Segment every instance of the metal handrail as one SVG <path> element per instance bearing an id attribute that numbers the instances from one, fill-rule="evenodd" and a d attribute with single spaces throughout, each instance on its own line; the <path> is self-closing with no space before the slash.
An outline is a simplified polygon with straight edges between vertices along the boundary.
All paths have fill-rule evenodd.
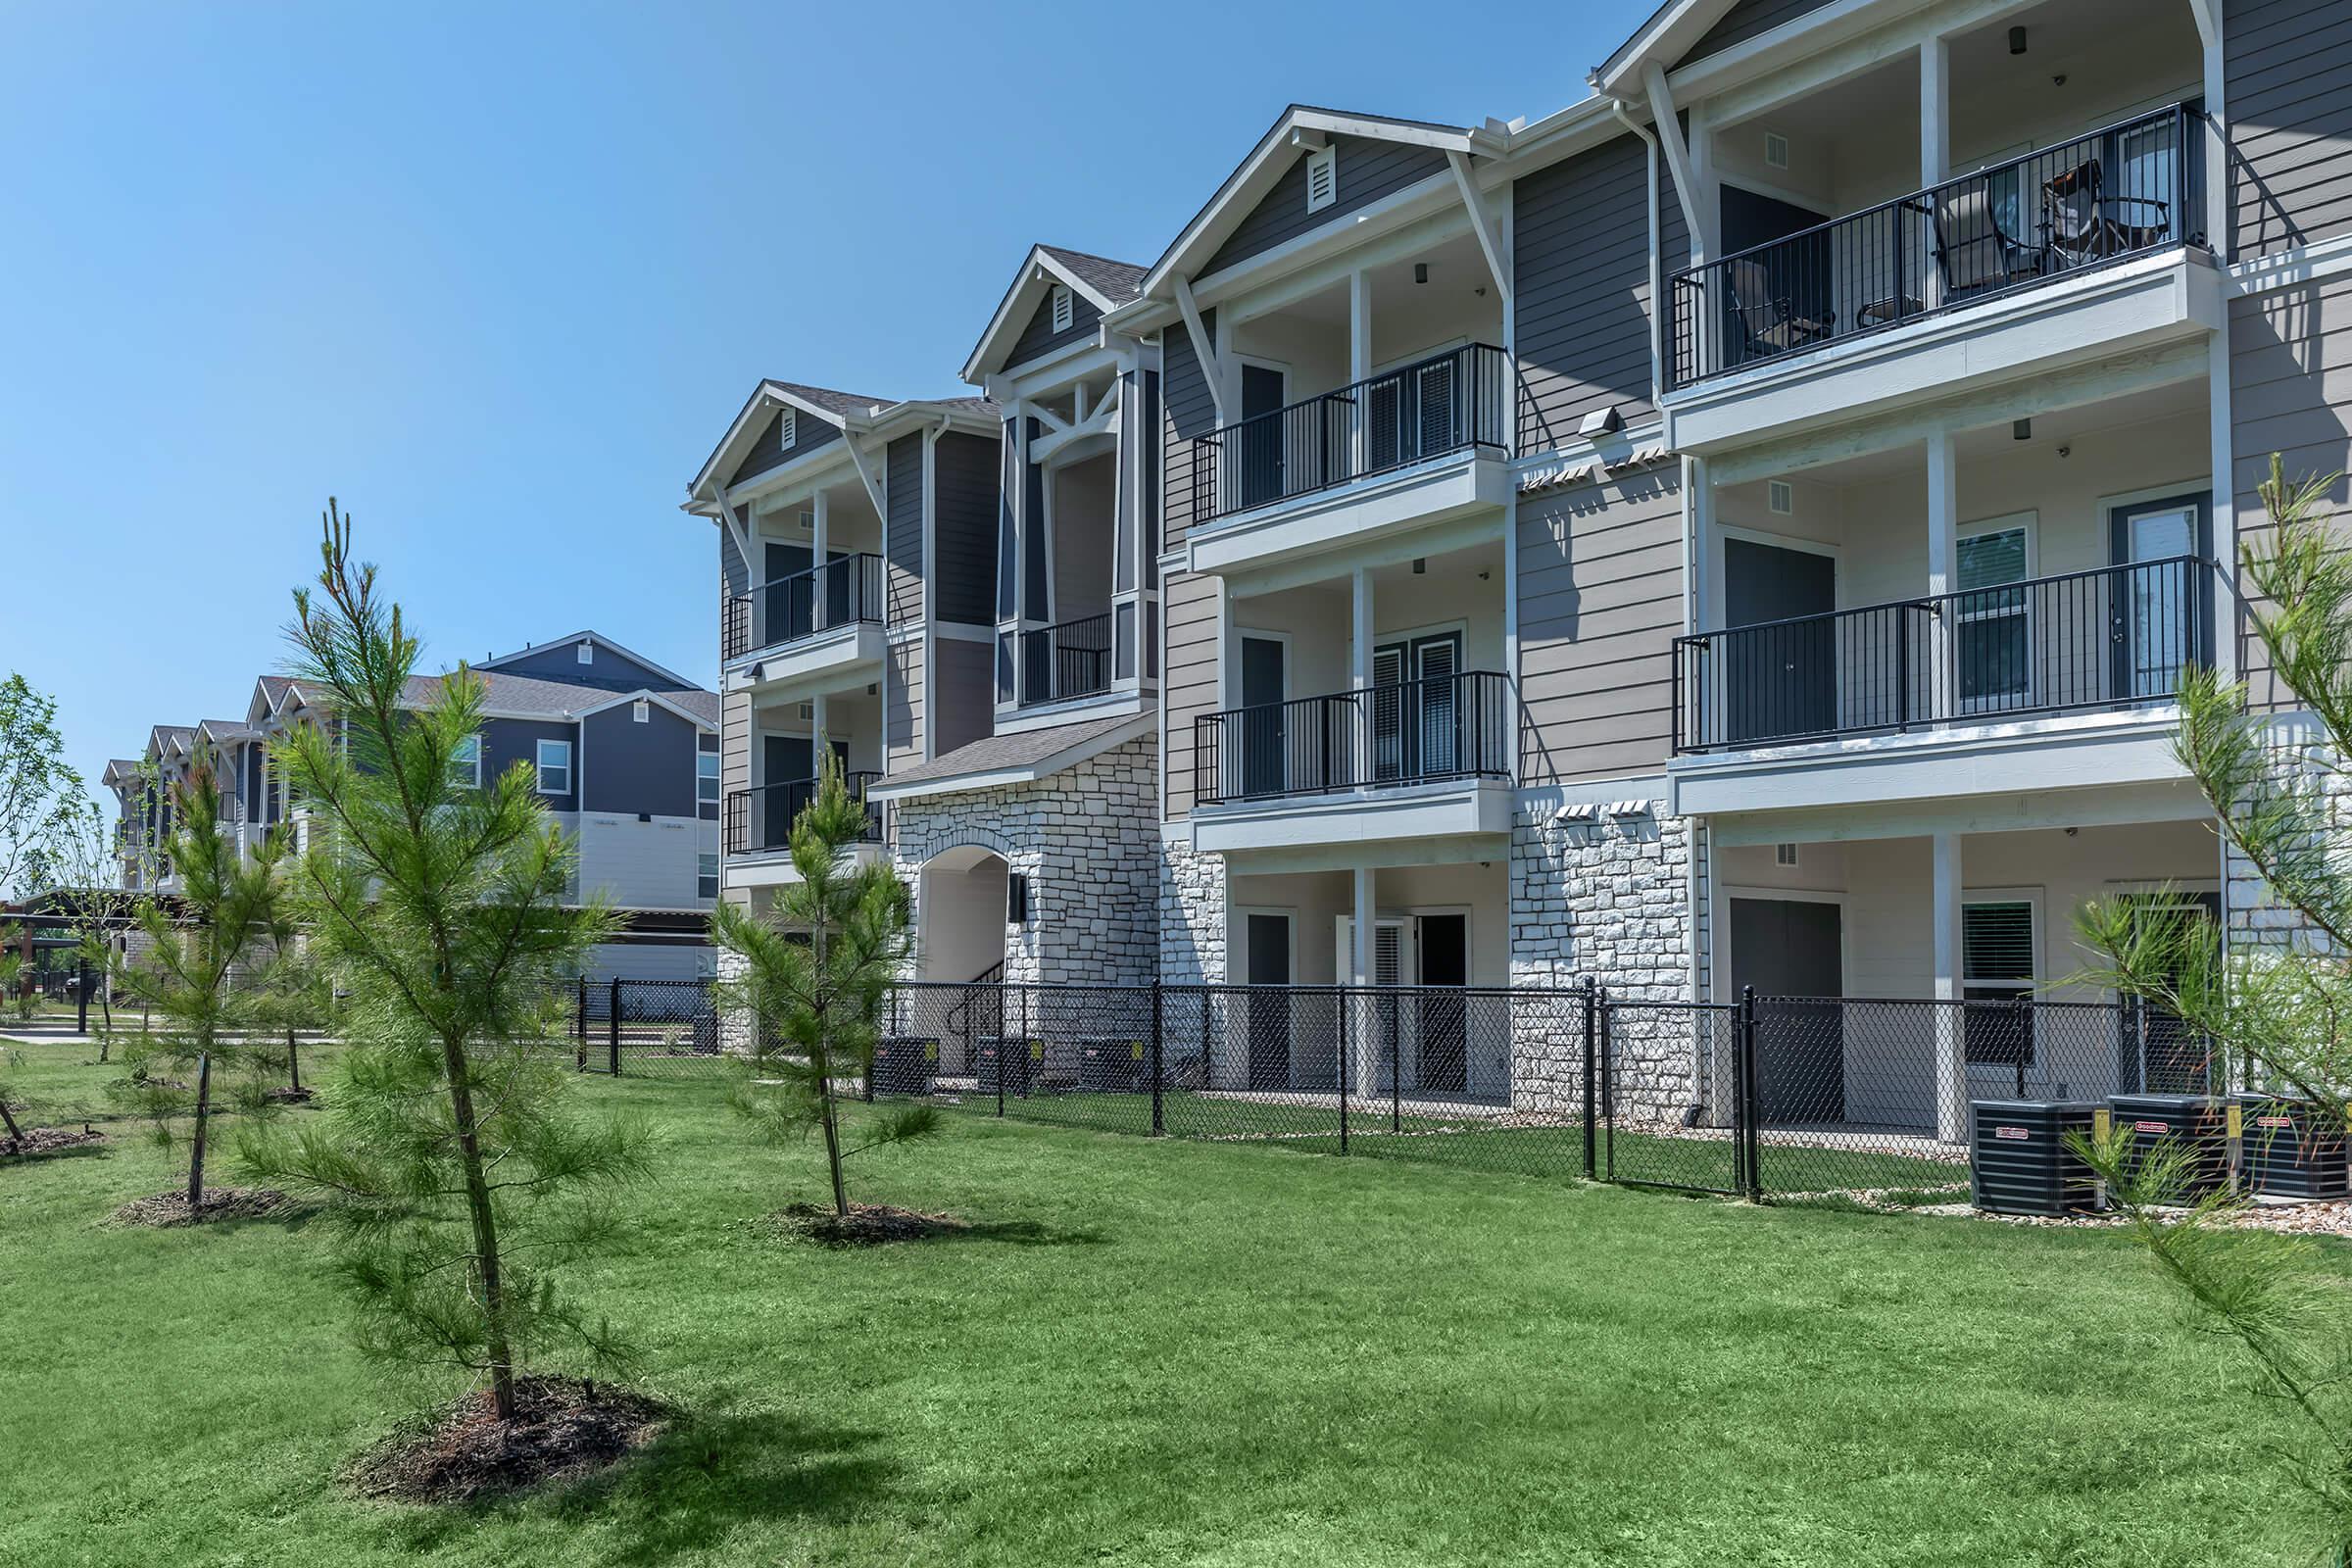
<path id="1" fill-rule="evenodd" d="M 722 599 L 722 659 L 732 659 L 759 649 L 786 646 L 845 624 L 885 620 L 885 566 L 880 555 L 856 552 L 754 586 L 746 592 Z"/>
<path id="2" fill-rule="evenodd" d="M 1196 794 L 1203 805 L 1475 777 L 1510 777 L 1518 726 L 1509 678 L 1495 671 L 1466 672 L 1200 714 L 1196 721 Z"/>
<path id="3" fill-rule="evenodd" d="M 1111 683 L 1112 614 L 1105 612 L 1019 633 L 1023 679 L 1020 705 L 1031 706 L 1096 694 L 1107 690 Z"/>
<path id="4" fill-rule="evenodd" d="M 816 795 L 820 780 L 804 778 L 729 791 L 724 808 L 724 842 L 727 855 L 759 853 L 788 848 L 793 825 Z M 844 780 L 852 795 L 862 801 L 869 787 L 881 780 L 880 772 L 861 770 L 845 773 Z M 883 808 L 880 802 L 866 802 L 868 824 L 861 841 L 878 843 L 884 840 Z"/>

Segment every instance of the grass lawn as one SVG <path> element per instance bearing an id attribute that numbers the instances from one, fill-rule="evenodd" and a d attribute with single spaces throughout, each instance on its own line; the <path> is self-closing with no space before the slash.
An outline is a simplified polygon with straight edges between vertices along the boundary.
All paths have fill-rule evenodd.
<path id="1" fill-rule="evenodd" d="M 660 1177 L 630 1200 L 644 1223 L 630 1249 L 576 1277 L 580 1296 L 635 1332 L 653 1387 L 692 1412 L 658 1447 L 598 1484 L 466 1510 L 352 1501 L 330 1474 L 430 1391 L 383 1380 L 351 1350 L 312 1227 L 260 1220 L 199 1232 L 120 1230 L 102 1222 L 114 1203 L 168 1185 L 169 1161 L 128 1135 L 106 1153 L 0 1171 L 1 1564 L 882 1563 L 1302 1565 L 2250 1564 L 2295 1560 L 2302 1506 L 2266 1449 L 2288 1430 L 2229 1345 L 2190 1333 L 2140 1258 L 2112 1234 L 1771 1208 L 1243 1144 L 1141 1140 L 958 1114 L 941 1144 L 870 1156 L 860 1192 L 981 1221 L 968 1239 L 847 1253 L 772 1240 L 751 1222 L 821 1184 L 813 1156 L 747 1147 L 708 1082 L 585 1079 L 582 1095 L 654 1117 L 668 1140 Z M 28 1090 L 103 1103 L 85 1047 L 25 1046 Z"/>

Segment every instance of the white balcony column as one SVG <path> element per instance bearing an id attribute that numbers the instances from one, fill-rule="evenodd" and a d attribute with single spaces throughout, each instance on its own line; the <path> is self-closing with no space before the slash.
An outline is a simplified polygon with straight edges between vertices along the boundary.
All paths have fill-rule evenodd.
<path id="1" fill-rule="evenodd" d="M 1365 270 L 1358 267 L 1349 273 L 1349 384 L 1358 386 L 1372 375 L 1372 335 L 1369 279 Z M 1348 422 L 1352 473 L 1362 474 L 1369 466 L 1369 399 L 1358 395 L 1351 407 Z"/>
<path id="2" fill-rule="evenodd" d="M 1374 667 L 1374 586 L 1368 568 L 1355 567 L 1351 581 L 1350 689 L 1356 694 L 1352 727 L 1358 752 L 1356 779 L 1368 782 L 1378 762 L 1374 751 L 1372 688 Z"/>
<path id="3" fill-rule="evenodd" d="M 1960 834 L 1947 832 L 1933 835 L 1932 912 L 1935 998 L 1938 1004 L 1957 1004 L 1962 999 L 1962 851 Z M 1958 1005 L 1939 1005 L 1936 1010 L 1936 1078 L 1938 1138 L 1948 1143 L 1967 1139 L 1968 1096 L 1964 1018 Z"/>
<path id="4" fill-rule="evenodd" d="M 828 611 L 827 599 L 828 581 L 822 569 L 827 560 L 827 545 L 829 530 L 829 509 L 827 491 L 821 487 L 814 491 L 812 502 L 811 546 L 810 625 L 800 630 L 821 629 L 825 623 Z"/>
<path id="5" fill-rule="evenodd" d="M 828 748 L 828 729 L 827 695 L 821 692 L 814 695 L 810 701 L 811 716 L 811 777 L 821 776 L 820 757 Z"/>
<path id="6" fill-rule="evenodd" d="M 1930 711 L 1914 718 L 1939 719 L 1951 717 L 1957 710 L 1956 638 L 1951 605 L 1942 599 L 1956 590 L 1957 566 L 1956 534 L 1957 506 L 1954 444 L 1949 430 L 1938 430 L 1927 439 L 1928 503 L 1927 508 L 1928 556 L 1927 594 L 1937 602 L 1929 620 Z"/>
<path id="7" fill-rule="evenodd" d="M 1375 899 L 1376 871 L 1366 864 L 1353 869 L 1353 906 L 1351 972 L 1354 984 L 1371 985 L 1374 975 L 1374 939 L 1377 920 Z"/>
<path id="8" fill-rule="evenodd" d="M 1949 110 L 1950 94 L 1948 43 L 1942 36 L 1935 36 L 1921 44 L 1919 100 L 1921 164 L 1920 188 L 1930 190 L 1949 177 Z M 1930 310 L 1940 306 L 1942 290 L 1941 270 L 1919 246 L 1923 282 L 1922 301 Z"/>

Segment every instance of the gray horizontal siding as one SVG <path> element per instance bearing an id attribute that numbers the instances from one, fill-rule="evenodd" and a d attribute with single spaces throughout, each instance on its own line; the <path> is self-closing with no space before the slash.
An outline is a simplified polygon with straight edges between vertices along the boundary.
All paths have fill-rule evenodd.
<path id="1" fill-rule="evenodd" d="M 481 726 L 481 775 L 485 784 L 521 762 L 536 767 L 536 743 L 541 739 L 568 741 L 572 748 L 572 790 L 564 794 L 539 797 L 552 811 L 576 810 L 580 754 L 578 725 L 568 721 L 489 718 Z"/>
<path id="2" fill-rule="evenodd" d="M 582 810 L 687 817 L 696 816 L 695 758 L 698 732 L 692 723 L 659 705 L 649 705 L 646 722 L 636 722 L 632 704 L 623 704 L 584 718 L 577 763 Z"/>
<path id="3" fill-rule="evenodd" d="M 2246 258 L 2352 232 L 2352 11 L 2337 0 L 2229 0 L 2224 24 L 2226 102 L 2231 143 L 2232 255 Z"/>
<path id="4" fill-rule="evenodd" d="M 1049 288 L 1021 333 L 1006 354 L 1006 367 L 1018 366 L 1066 346 L 1092 337 L 1101 318 L 1102 311 L 1081 292 L 1072 288 L 1072 320 L 1070 326 L 1057 332 L 1052 326 L 1052 294 Z"/>
<path id="5" fill-rule="evenodd" d="M 994 644 L 958 638 L 938 638 L 934 652 L 934 674 L 938 690 L 926 695 L 926 715 L 933 728 L 931 744 L 933 756 L 942 756 L 992 734 L 994 723 Z"/>
<path id="6" fill-rule="evenodd" d="M 885 677 L 884 733 L 887 771 L 898 771 L 924 760 L 922 726 L 924 714 L 924 642 L 910 641 L 895 645 L 889 650 Z"/>
<path id="7" fill-rule="evenodd" d="M 1740 0 L 1725 13 L 1671 69 L 1678 70 L 1685 65 L 1742 42 L 1828 4 L 1831 0 Z"/>
<path id="8" fill-rule="evenodd" d="M 953 430 L 939 439 L 935 454 L 934 613 L 939 620 L 994 625 L 995 535 L 999 498 L 999 441 Z"/>
<path id="9" fill-rule="evenodd" d="M 1651 383 L 1647 158 L 1643 143 L 1628 135 L 1521 177 L 1514 184 L 1515 348 L 1519 370 L 1517 449 L 1522 455 L 1544 452 L 1573 439 L 1585 415 L 1612 405 L 1632 423 L 1653 415 Z M 1669 274 L 1687 254 L 1687 238 L 1670 190 L 1661 203 L 1662 241 Z"/>
<path id="10" fill-rule="evenodd" d="M 797 412 L 795 444 L 788 449 L 781 445 L 782 413 L 771 416 L 747 455 L 727 482 L 731 486 L 840 439 L 842 430 L 830 422 L 802 409 Z"/>
<path id="11" fill-rule="evenodd" d="M 1672 640 L 1683 631 L 1682 497 L 1674 470 L 1658 469 L 1521 500 L 1518 512 L 1519 626 L 1522 781 L 1537 784 L 1626 776 L 1662 768 L 1672 750 Z"/>
<path id="12" fill-rule="evenodd" d="M 1306 206 L 1306 157 L 1300 151 L 1259 203 L 1240 221 L 1200 270 L 1202 276 L 1253 257 L 1313 230 L 1342 220 L 1360 209 L 1447 170 L 1446 155 L 1435 148 L 1334 134 L 1337 192 L 1333 203 L 1310 215 Z"/>
<path id="13" fill-rule="evenodd" d="M 885 452 L 885 500 L 887 510 L 885 555 L 888 583 L 888 618 L 891 625 L 919 624 L 923 614 L 924 435 L 916 433 L 891 441 Z"/>
<path id="14" fill-rule="evenodd" d="M 1172 818 L 1188 814 L 1195 799 L 1195 719 L 1218 710 L 1219 623 L 1216 578 L 1178 572 L 1167 579 L 1164 592 L 1166 657 L 1163 686 L 1167 733 L 1164 761 L 1168 815 Z"/>
<path id="15" fill-rule="evenodd" d="M 1163 481 L 1161 492 L 1163 528 L 1162 551 L 1179 548 L 1193 520 L 1194 440 L 1216 429 L 1216 411 L 1200 359 L 1184 324 L 1176 323 L 1165 329 L 1162 339 Z M 1214 311 L 1203 313 L 1203 328 L 1213 334 L 1216 329 Z"/>
<path id="16" fill-rule="evenodd" d="M 647 688 L 665 689 L 673 684 L 672 679 L 600 642 L 591 642 L 591 662 L 584 664 L 578 661 L 576 641 L 545 646 L 498 663 L 497 672 L 619 692 Z"/>

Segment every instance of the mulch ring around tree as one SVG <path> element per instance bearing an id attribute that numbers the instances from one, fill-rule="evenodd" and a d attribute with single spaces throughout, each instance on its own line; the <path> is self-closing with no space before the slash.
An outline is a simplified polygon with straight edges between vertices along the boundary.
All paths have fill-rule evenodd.
<path id="1" fill-rule="evenodd" d="M 285 1194 L 268 1189 L 210 1188 L 204 1193 L 201 1212 L 191 1212 L 184 1188 L 135 1200 L 117 1207 L 113 1217 L 117 1223 L 154 1227 L 172 1227 L 228 1219 L 259 1217 L 279 1210 L 291 1201 Z"/>
<path id="2" fill-rule="evenodd" d="M 803 1201 L 795 1202 L 767 1217 L 766 1224 L 775 1232 L 835 1247 L 861 1247 L 919 1241 L 967 1230 L 967 1223 L 949 1214 L 929 1214 L 891 1205 L 852 1204 L 848 1216 L 839 1215 L 830 1207 Z"/>
<path id="3" fill-rule="evenodd" d="M 105 1134 L 86 1128 L 39 1127 L 25 1130 L 13 1148 L 4 1132 L 0 1132 L 0 1169 L 14 1160 L 29 1159 L 102 1146 L 108 1142 Z"/>
<path id="4" fill-rule="evenodd" d="M 673 1413 L 668 1406 L 652 1396 L 615 1386 L 535 1374 L 516 1379 L 516 1413 L 512 1421 L 498 1421 L 490 1389 L 470 1394 L 433 1421 L 401 1432 L 359 1458 L 344 1472 L 343 1482 L 363 1496 L 416 1502 L 458 1502 L 581 1477 L 610 1466 L 657 1438 Z"/>
<path id="5" fill-rule="evenodd" d="M 280 1105 L 307 1105 L 316 1102 L 316 1094 L 312 1089 L 281 1086 L 266 1090 L 262 1097 L 265 1102 Z"/>

